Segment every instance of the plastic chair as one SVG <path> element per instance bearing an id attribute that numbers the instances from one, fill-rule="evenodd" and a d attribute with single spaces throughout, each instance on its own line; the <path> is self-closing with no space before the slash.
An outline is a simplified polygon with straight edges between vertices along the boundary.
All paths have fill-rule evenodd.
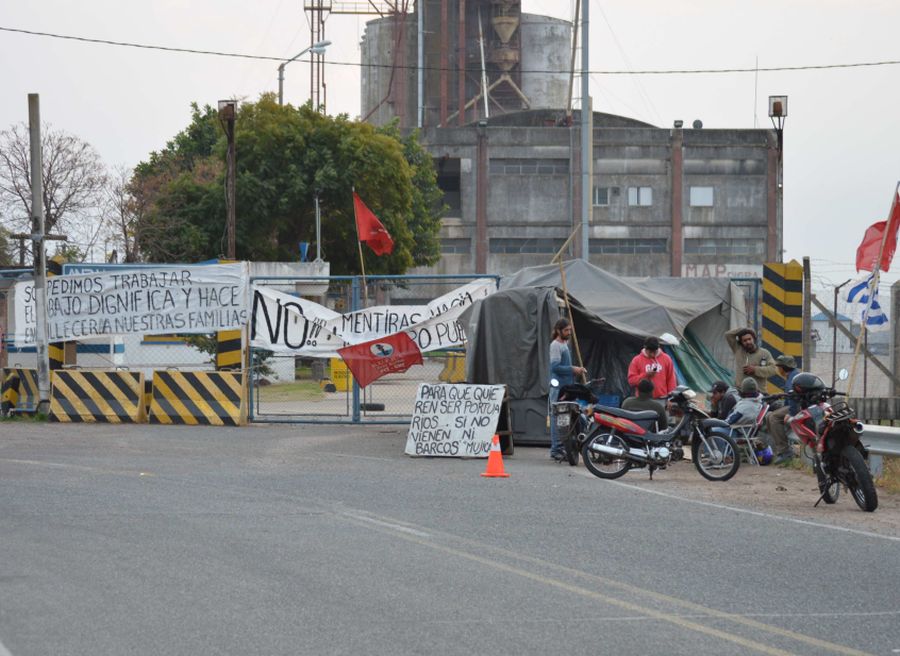
<path id="1" fill-rule="evenodd" d="M 759 436 L 769 410 L 769 404 L 763 404 L 758 414 L 754 423 L 734 425 L 731 428 L 731 436 L 735 441 L 739 448 L 743 447 L 748 459 L 752 464 L 759 465 L 756 455 L 757 446 L 762 440 Z"/>

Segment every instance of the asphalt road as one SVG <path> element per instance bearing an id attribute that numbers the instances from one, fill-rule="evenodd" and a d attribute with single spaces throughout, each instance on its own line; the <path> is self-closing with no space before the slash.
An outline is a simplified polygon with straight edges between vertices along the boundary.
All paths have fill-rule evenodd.
<path id="1" fill-rule="evenodd" d="M 260 426 L 238 429 L 0 423 L 0 656 L 164 654 L 900 654 L 900 537 L 697 499 L 662 472 L 652 482 L 630 473 L 620 484 L 551 462 L 543 449 L 519 449 L 506 463 L 509 479 L 482 479 L 485 460 L 413 459 L 402 454 L 406 434 L 391 427 Z M 730 483 L 707 483 L 681 462 L 682 476 L 704 493 Z"/>

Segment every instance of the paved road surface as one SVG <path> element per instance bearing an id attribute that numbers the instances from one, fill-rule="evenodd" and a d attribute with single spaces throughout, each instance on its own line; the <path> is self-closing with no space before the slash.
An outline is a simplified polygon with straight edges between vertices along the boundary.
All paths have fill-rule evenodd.
<path id="1" fill-rule="evenodd" d="M 853 509 L 848 499 L 809 518 L 714 496 L 718 485 L 732 492 L 761 472 L 742 469 L 732 484 L 706 483 L 685 462 L 657 475 L 652 483 L 640 472 L 613 484 L 548 460 L 543 449 L 520 449 L 506 463 L 510 479 L 483 479 L 484 460 L 414 459 L 401 455 L 406 435 L 392 427 L 260 426 L 242 429 L 38 425 L 0 422 L 0 656 L 58 654 L 567 654 L 893 654 L 900 650 L 900 540 L 897 503 L 885 505 L 884 521 L 868 531 L 864 514 L 854 510 L 854 523 L 836 520 Z M 807 513 L 813 498 L 800 503 Z"/>

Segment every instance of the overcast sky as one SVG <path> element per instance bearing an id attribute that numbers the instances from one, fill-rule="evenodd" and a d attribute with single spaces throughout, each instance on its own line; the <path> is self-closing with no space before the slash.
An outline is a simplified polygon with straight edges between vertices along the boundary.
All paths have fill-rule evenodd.
<path id="1" fill-rule="evenodd" d="M 613 75 L 604 72 L 686 69 L 741 69 L 851 64 L 900 60 L 895 28 L 900 24 L 900 3 L 895 0 L 763 0 L 591 1 L 591 91 L 595 109 L 638 119 L 663 127 L 700 118 L 706 128 L 768 127 L 767 96 L 789 95 L 789 114 L 785 128 L 784 199 L 785 259 L 811 257 L 814 277 L 820 285 L 835 284 L 856 275 L 852 262 L 866 226 L 887 216 L 893 190 L 900 179 L 900 133 L 896 116 L 900 107 L 900 65 L 778 72 L 651 75 Z M 42 119 L 91 143 L 109 165 L 135 165 L 188 124 L 192 100 L 204 104 L 231 97 L 256 99 L 261 92 L 277 90 L 277 62 L 179 53 L 96 44 L 0 31 L 0 59 L 3 63 L 0 129 L 27 120 L 27 93 L 40 93 Z M 300 0 L 213 1 L 209 0 L 158 0 L 138 3 L 119 0 L 36 0 L 21 2 L 6 1 L 0 19 L 0 27 L 160 46 L 290 58 L 309 44 L 309 28 Z M 359 39 L 368 16 L 330 16 L 325 35 L 333 42 L 327 53 L 328 112 L 359 115 Z M 309 89 L 308 66 L 296 62 L 286 68 L 285 101 L 305 103 Z M 571 19 L 572 5 L 565 0 L 523 0 L 523 11 Z M 885 277 L 891 282 L 900 278 L 894 270 Z"/>

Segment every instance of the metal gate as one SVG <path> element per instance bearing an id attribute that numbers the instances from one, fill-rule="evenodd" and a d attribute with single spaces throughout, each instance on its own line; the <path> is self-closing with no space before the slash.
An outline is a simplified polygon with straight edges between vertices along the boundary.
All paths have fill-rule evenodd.
<path id="1" fill-rule="evenodd" d="M 415 365 L 405 372 L 378 379 L 365 388 L 360 388 L 340 358 L 307 358 L 250 348 L 250 421 L 265 423 L 369 423 L 404 424 L 409 422 L 418 386 L 423 382 L 465 382 L 465 349 L 457 348 L 422 353 L 424 364 Z M 280 276 L 251 278 L 253 284 L 276 289 L 281 292 L 310 298 L 336 312 L 346 313 L 377 306 L 422 305 L 476 279 L 490 278 L 499 286 L 499 275 L 405 275 L 400 276 L 345 276 L 302 278 Z"/>

